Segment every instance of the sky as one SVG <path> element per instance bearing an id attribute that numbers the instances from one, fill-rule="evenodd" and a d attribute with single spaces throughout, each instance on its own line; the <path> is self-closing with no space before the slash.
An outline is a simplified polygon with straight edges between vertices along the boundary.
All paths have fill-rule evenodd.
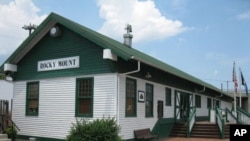
<path id="1" fill-rule="evenodd" d="M 233 89 L 234 85 L 232 79 L 233 62 L 235 62 L 236 73 L 239 82 L 240 67 L 246 82 L 250 86 L 250 0 L 152 0 L 56 0 L 0 0 L 0 63 L 1 65 L 28 36 L 29 32 L 21 27 L 25 25 L 33 24 L 38 25 L 52 12 L 56 13 L 78 23 L 121 42 L 123 42 L 123 35 L 126 31 L 124 29 L 126 24 L 132 25 L 132 32 L 133 36 L 132 47 L 138 50 L 156 58 L 195 77 L 224 90 L 229 89 Z"/>

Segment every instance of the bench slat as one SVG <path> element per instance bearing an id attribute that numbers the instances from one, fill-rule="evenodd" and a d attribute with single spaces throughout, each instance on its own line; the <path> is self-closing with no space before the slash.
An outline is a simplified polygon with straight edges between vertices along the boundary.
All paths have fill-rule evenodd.
<path id="1" fill-rule="evenodd" d="M 145 128 L 147 129 L 142 129 L 134 130 L 134 133 L 135 139 L 140 140 L 150 140 L 156 138 L 157 138 L 158 141 L 158 135 L 153 135 L 150 130 L 149 128 Z"/>

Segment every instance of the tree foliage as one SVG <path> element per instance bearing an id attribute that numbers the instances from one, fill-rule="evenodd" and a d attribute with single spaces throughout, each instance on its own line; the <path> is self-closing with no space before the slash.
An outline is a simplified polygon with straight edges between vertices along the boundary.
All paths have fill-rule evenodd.
<path id="1" fill-rule="evenodd" d="M 5 79 L 5 75 L 0 73 L 0 80 L 4 80 Z"/>

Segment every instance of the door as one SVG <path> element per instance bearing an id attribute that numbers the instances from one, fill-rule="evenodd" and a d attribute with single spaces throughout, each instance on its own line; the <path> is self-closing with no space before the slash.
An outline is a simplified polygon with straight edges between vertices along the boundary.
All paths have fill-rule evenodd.
<path id="1" fill-rule="evenodd" d="M 175 120 L 176 121 L 180 120 L 180 111 L 181 107 L 180 102 L 180 94 L 181 96 L 180 92 L 176 91 L 175 92 L 175 111 L 174 112 L 175 116 L 174 114 Z"/>
<path id="2" fill-rule="evenodd" d="M 190 107 L 192 104 L 192 95 L 191 95 L 187 93 L 176 91 L 175 96 L 175 120 L 178 121 L 186 121 L 187 117 L 188 119 Z"/>
<path id="3" fill-rule="evenodd" d="M 157 107 L 158 119 L 161 118 L 163 118 L 163 110 L 164 112 L 163 108 L 163 104 L 164 106 L 163 101 L 158 101 Z"/>

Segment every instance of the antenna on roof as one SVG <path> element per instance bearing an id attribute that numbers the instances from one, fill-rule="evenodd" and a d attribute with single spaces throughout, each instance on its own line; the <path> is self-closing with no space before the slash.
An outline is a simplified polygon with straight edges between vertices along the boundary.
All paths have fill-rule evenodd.
<path id="1" fill-rule="evenodd" d="M 33 29 L 34 31 L 37 27 L 35 24 L 31 25 L 31 23 L 28 25 L 24 25 L 22 28 L 26 30 L 29 30 L 29 34 L 30 36 Z"/>

